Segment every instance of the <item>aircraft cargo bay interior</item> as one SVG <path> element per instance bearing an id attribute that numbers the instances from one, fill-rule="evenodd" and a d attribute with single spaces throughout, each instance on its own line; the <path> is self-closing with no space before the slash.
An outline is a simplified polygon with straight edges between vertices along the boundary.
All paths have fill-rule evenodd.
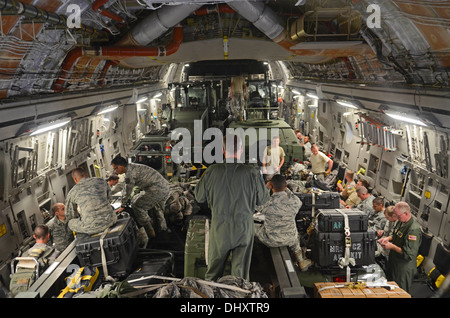
<path id="1" fill-rule="evenodd" d="M 449 298 L 450 279 L 449 159 L 450 155 L 450 1 L 442 0 L 191 0 L 0 0 L 0 298 L 219 298 L 223 299 L 350 298 Z M 267 303 L 259 302 L 245 312 L 268 312 Z M 197 312 L 204 308 L 183 306 L 177 312 Z M 224 308 L 225 312 L 242 312 L 243 308 Z"/>

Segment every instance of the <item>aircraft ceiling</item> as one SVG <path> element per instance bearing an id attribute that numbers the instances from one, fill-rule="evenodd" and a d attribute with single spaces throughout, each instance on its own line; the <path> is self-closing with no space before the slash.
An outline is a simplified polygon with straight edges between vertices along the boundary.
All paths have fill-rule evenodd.
<path id="1" fill-rule="evenodd" d="M 96 0 L 0 0 L 0 103 L 24 97 L 50 95 L 94 89 L 127 86 L 158 82 L 171 63 L 236 60 L 282 61 L 293 79 L 389 86 L 401 86 L 448 89 L 449 83 L 448 71 L 450 63 L 450 1 L 374 0 L 342 0 L 212 1 Z M 81 27 L 69 28 L 68 24 L 73 22 L 79 8 Z"/>

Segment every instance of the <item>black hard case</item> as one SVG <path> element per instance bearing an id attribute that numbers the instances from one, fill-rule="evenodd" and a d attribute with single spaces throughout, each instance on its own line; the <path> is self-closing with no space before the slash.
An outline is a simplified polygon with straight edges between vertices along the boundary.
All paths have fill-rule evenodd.
<path id="1" fill-rule="evenodd" d="M 312 235 L 311 245 L 312 259 L 316 264 L 322 267 L 339 267 L 338 260 L 345 255 L 345 234 L 336 232 L 319 232 L 315 230 Z M 351 240 L 350 257 L 355 259 L 356 267 L 368 265 L 375 263 L 376 239 L 377 241 L 376 233 L 373 231 L 367 231 L 365 232 L 351 232 L 350 235 Z"/>
<path id="2" fill-rule="evenodd" d="M 106 263 L 109 275 L 121 277 L 128 274 L 132 269 L 133 264 L 135 260 L 138 249 L 136 234 L 136 226 L 134 220 L 129 217 L 127 218 L 119 219 L 116 224 L 111 227 L 109 233 L 103 238 L 103 247 L 105 254 Z M 76 248 L 76 252 L 81 266 L 87 265 L 102 268 L 102 261 L 100 243 L 100 234 L 91 235 L 91 236 L 78 242 Z"/>
<path id="3" fill-rule="evenodd" d="M 347 215 L 349 227 L 351 232 L 363 232 L 368 230 L 368 214 L 358 209 L 320 209 L 316 215 L 318 220 L 317 223 L 318 231 L 323 232 L 343 232 L 345 225 L 343 213 Z"/>
<path id="4" fill-rule="evenodd" d="M 319 209 L 331 209 L 340 207 L 340 197 L 339 193 L 335 192 L 324 192 L 320 193 L 294 193 L 299 197 L 302 202 L 302 205 L 299 211 L 311 211 L 314 206 L 316 211 Z M 313 201 L 313 194 L 314 196 L 314 204 Z"/>

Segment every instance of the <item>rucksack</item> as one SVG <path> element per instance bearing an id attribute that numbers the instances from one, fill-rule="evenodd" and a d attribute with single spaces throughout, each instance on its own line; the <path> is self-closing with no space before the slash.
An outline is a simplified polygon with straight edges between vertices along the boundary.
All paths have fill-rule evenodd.
<path id="1" fill-rule="evenodd" d="M 53 248 L 43 249 L 35 248 L 28 252 L 29 256 L 25 257 L 15 257 L 11 263 L 11 266 L 10 295 L 14 297 L 21 292 L 27 291 L 37 279 L 43 270 L 47 267 L 48 263 L 48 257 L 54 250 Z"/>

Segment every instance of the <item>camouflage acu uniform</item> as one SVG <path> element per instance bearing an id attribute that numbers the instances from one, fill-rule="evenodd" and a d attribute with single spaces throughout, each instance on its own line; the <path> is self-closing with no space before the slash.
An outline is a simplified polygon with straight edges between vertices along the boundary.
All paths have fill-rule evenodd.
<path id="1" fill-rule="evenodd" d="M 23 257 L 34 257 L 38 261 L 40 268 L 40 269 L 44 269 L 46 266 L 50 265 L 54 262 L 56 258 L 56 254 L 53 248 L 50 246 L 44 243 L 36 243 L 29 249 L 23 254 Z"/>
<path id="2" fill-rule="evenodd" d="M 357 205 L 354 207 L 362 211 L 367 213 L 369 215 L 374 212 L 373 205 L 373 201 L 375 197 L 372 195 L 369 196 L 369 197 L 362 201 Z"/>
<path id="3" fill-rule="evenodd" d="M 134 187 L 138 187 L 140 192 L 133 196 L 131 203 L 137 222 L 142 226 L 150 224 L 151 220 L 148 213 L 149 210 L 154 209 L 156 213 L 156 218 L 158 219 L 161 230 L 167 230 L 167 225 L 164 216 L 165 203 L 169 196 L 169 183 L 159 172 L 148 166 L 140 164 L 128 163 L 125 179 L 126 186 L 123 192 L 122 202 L 128 202 Z"/>
<path id="4" fill-rule="evenodd" d="M 74 240 L 73 233 L 69 228 L 67 219 L 63 221 L 59 220 L 57 216 L 54 216 L 48 223 L 47 225 L 50 231 L 50 238 L 52 243 L 55 244 L 55 249 L 60 252 L 64 251 L 68 245 Z"/>
<path id="5" fill-rule="evenodd" d="M 376 212 L 378 211 L 372 210 L 369 214 L 368 218 L 368 222 L 369 230 L 377 231 L 379 230 L 383 230 L 387 221 L 384 215 L 384 211 Z"/>
<path id="6" fill-rule="evenodd" d="M 301 251 L 295 219 L 295 217 L 302 205 L 302 201 L 287 188 L 284 192 L 274 192 L 269 201 L 262 206 L 260 210 L 265 217 L 264 224 L 255 224 L 255 234 L 260 241 L 267 246 L 272 247 L 288 246 L 296 254 L 301 252 Z"/>
<path id="7" fill-rule="evenodd" d="M 66 201 L 66 216 L 69 228 L 77 233 L 95 234 L 101 232 L 116 223 L 117 217 L 110 203 L 111 195 L 111 188 L 105 180 L 98 178 L 82 178 L 69 192 Z"/>

